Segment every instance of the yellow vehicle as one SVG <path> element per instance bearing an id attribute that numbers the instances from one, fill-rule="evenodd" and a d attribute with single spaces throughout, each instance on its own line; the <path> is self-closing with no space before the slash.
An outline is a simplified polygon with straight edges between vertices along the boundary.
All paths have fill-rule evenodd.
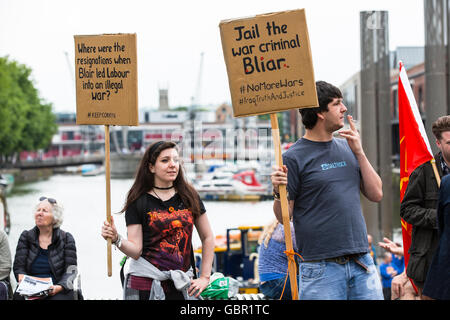
<path id="1" fill-rule="evenodd" d="M 226 276 L 234 278 L 240 282 L 240 286 L 239 293 L 259 293 L 259 280 L 257 266 L 258 252 L 258 240 L 263 230 L 263 226 L 243 226 L 234 228 L 228 228 L 225 236 L 216 236 L 215 258 L 213 268 L 213 272 L 219 272 Z M 198 268 L 201 264 L 201 249 L 196 250 L 196 265 Z"/>

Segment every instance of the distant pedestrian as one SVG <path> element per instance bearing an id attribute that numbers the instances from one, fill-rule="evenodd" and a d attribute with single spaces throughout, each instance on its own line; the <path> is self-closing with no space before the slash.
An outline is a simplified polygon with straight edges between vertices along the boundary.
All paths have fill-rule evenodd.
<path id="1" fill-rule="evenodd" d="M 383 241 L 384 242 L 379 242 L 379 246 L 392 253 L 392 263 L 396 269 L 398 274 L 401 274 L 404 270 L 404 256 L 403 247 L 398 243 L 396 243 L 389 239 L 385 237 L 384 236 Z"/>
<path id="2" fill-rule="evenodd" d="M 368 239 L 369 249 L 369 253 L 371 256 L 373 260 L 375 265 L 377 265 L 377 258 L 376 251 L 375 247 L 373 243 L 373 238 L 369 233 L 367 237 Z"/>
<path id="3" fill-rule="evenodd" d="M 293 220 L 299 254 L 305 259 L 299 263 L 299 300 L 325 299 L 340 300 L 360 300 L 383 299 L 381 284 L 374 261 L 369 252 L 366 224 L 362 214 L 360 198 L 361 193 L 372 202 L 380 202 L 383 195 L 381 179 L 368 160 L 363 149 L 360 136 L 354 124 L 352 116 L 347 116 L 350 129 L 338 131 L 344 127 L 344 116 L 347 109 L 343 102 L 343 96 L 338 88 L 321 80 L 316 83 L 319 107 L 299 109 L 307 133 L 283 154 L 284 167 L 275 167 L 271 177 L 275 199 L 273 209 L 278 221 L 282 221 L 281 207 L 279 199 L 279 185 L 286 185 L 289 196 L 289 213 Z M 334 137 L 335 132 L 344 139 Z"/>
<path id="4" fill-rule="evenodd" d="M 391 285 L 391 300 L 415 300 L 419 298 L 414 289 L 411 282 L 408 278 L 404 269 L 404 263 L 403 261 L 403 266 L 397 270 L 397 275 L 392 278 Z M 404 255 L 403 247 L 396 243 L 385 237 L 383 238 L 383 242 L 379 242 L 379 246 L 391 253 L 395 256 L 403 258 L 400 260 L 404 261 Z"/>
<path id="5" fill-rule="evenodd" d="M 54 198 L 41 197 L 34 211 L 35 227 L 30 230 L 23 231 L 17 244 L 13 267 L 13 272 L 19 284 L 25 275 L 41 278 L 51 278 L 53 283 L 52 289 L 46 299 L 49 300 L 74 300 L 73 283 L 76 274 L 77 258 L 75 241 L 73 237 L 69 232 L 63 231 L 60 227 L 63 221 L 63 208 Z M 18 293 L 14 293 L 14 299 L 22 300 L 23 299 Z"/>
<path id="6" fill-rule="evenodd" d="M 402 255 L 393 254 L 392 257 L 392 263 L 397 271 L 398 274 L 402 273 L 404 270 L 405 268 L 404 257 L 403 253 Z"/>
<path id="7" fill-rule="evenodd" d="M 392 254 L 389 252 L 385 252 L 383 255 L 383 261 L 380 265 L 380 274 L 382 279 L 383 293 L 385 300 L 391 300 L 391 283 L 393 278 L 398 274 L 397 271 L 392 263 Z"/>
<path id="8" fill-rule="evenodd" d="M 437 212 L 438 228 L 439 241 L 437 249 L 434 255 L 427 275 L 423 292 L 424 296 L 434 299 L 443 300 L 450 300 L 450 175 L 443 177 L 441 185 Z"/>
<path id="9" fill-rule="evenodd" d="M 290 282 L 286 277 L 288 273 L 288 260 L 285 252 L 286 250 L 284 226 L 276 220 L 265 227 L 263 232 L 258 242 L 260 246 L 258 252 L 258 269 L 260 281 L 260 290 L 267 298 L 272 299 L 292 300 L 292 296 Z M 290 224 L 294 251 L 296 251 L 295 235 L 292 222 Z"/>
<path id="10" fill-rule="evenodd" d="M 180 161 L 177 146 L 174 142 L 159 141 L 150 145 L 144 154 L 139 166 L 134 183 L 128 193 L 124 209 L 128 236 L 126 240 L 117 232 L 113 218 L 111 224 L 105 221 L 102 230 L 102 236 L 106 239 L 110 238 L 117 248 L 131 258 L 129 271 L 124 280 L 124 298 L 128 300 L 157 300 L 162 299 L 177 300 L 197 298 L 209 283 L 212 266 L 214 250 L 214 239 L 204 206 L 197 192 L 186 179 Z M 202 255 L 201 274 L 199 278 L 193 280 L 194 264 L 192 242 L 193 226 L 195 226 L 202 242 Z"/>

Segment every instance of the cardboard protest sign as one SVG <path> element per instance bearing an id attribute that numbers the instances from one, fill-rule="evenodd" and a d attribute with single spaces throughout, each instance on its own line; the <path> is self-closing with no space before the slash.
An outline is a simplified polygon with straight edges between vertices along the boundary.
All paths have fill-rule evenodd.
<path id="1" fill-rule="evenodd" d="M 305 10 L 301 9 L 261 15 L 248 18 L 221 21 L 219 26 L 221 34 L 224 57 L 227 69 L 234 113 L 235 117 L 272 113 L 297 108 L 313 107 L 318 106 L 313 67 L 306 21 Z"/>
<path id="2" fill-rule="evenodd" d="M 105 125 L 105 164 L 107 221 L 111 224 L 110 175 L 110 145 L 109 140 L 110 136 L 109 125 L 138 126 L 137 70 L 136 34 L 106 34 L 98 35 L 74 36 L 75 44 L 75 60 L 77 115 L 76 124 Z M 107 260 L 108 276 L 112 276 L 111 238 L 107 238 Z"/>
<path id="3" fill-rule="evenodd" d="M 77 108 L 77 124 L 122 125 L 138 126 L 137 69 L 136 34 L 105 34 L 103 35 L 82 35 L 74 36 L 75 44 L 75 65 Z"/>

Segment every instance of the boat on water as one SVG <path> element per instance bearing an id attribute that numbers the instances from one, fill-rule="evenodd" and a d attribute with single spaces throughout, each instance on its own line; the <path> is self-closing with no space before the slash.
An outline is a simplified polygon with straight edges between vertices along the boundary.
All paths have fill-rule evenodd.
<path id="1" fill-rule="evenodd" d="M 12 174 L 6 173 L 2 173 L 4 174 L 0 174 L 0 187 L 4 188 L 6 192 L 6 193 L 10 193 L 14 185 L 14 175 Z"/>
<path id="2" fill-rule="evenodd" d="M 255 171 L 251 170 L 234 173 L 227 171 L 218 171 L 205 176 L 200 180 L 195 181 L 194 185 L 201 198 L 204 200 L 227 200 L 231 201 L 236 200 L 257 201 L 266 199 L 271 195 L 269 191 L 269 186 L 265 184 L 260 183 L 256 176 Z"/>
<path id="3" fill-rule="evenodd" d="M 90 164 L 86 164 L 81 166 L 81 175 L 84 176 L 96 176 L 101 174 L 104 173 L 104 167 L 100 165 Z"/>

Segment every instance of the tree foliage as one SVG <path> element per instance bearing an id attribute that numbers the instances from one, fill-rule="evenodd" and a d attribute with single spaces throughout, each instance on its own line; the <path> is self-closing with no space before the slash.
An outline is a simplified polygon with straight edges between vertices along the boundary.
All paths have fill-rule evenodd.
<path id="1" fill-rule="evenodd" d="M 22 151 L 36 151 L 48 147 L 54 134 L 57 132 L 57 126 L 55 120 L 55 116 L 52 112 L 52 105 L 43 101 L 39 96 L 39 94 L 31 78 L 31 69 L 26 66 L 10 60 L 8 57 L 0 57 L 0 163 L 10 162 L 13 157 Z"/>

